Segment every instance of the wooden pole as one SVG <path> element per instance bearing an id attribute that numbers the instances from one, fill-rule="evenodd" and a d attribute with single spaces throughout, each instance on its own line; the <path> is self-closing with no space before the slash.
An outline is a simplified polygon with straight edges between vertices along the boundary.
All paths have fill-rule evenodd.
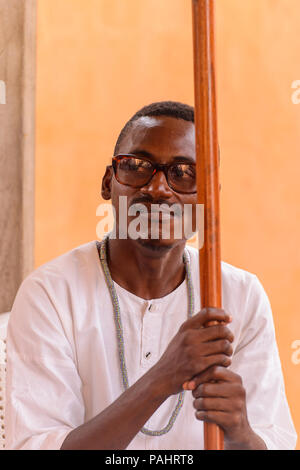
<path id="1" fill-rule="evenodd" d="M 197 204 L 204 204 L 204 244 L 199 253 L 201 307 L 222 307 L 221 288 L 220 226 L 219 209 L 218 147 L 217 126 L 215 71 L 214 36 L 214 0 L 192 0 L 193 26 L 194 60 L 195 112 L 197 182 Z M 204 447 L 208 450 L 222 450 L 224 446 L 223 432 L 218 426 L 212 423 L 204 423 Z"/>

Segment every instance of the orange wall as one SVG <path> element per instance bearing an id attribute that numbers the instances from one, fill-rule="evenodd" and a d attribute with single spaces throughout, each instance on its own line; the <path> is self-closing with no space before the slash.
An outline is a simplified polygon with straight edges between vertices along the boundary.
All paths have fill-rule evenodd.
<path id="1" fill-rule="evenodd" d="M 96 238 L 96 208 L 101 201 L 99 193 L 102 174 L 113 152 L 114 144 L 121 126 L 138 108 L 153 101 L 166 99 L 177 100 L 193 104 L 191 21 L 190 2 L 185 0 L 44 0 L 38 1 L 37 131 L 36 176 L 36 266 L 80 244 Z M 217 0 L 217 56 L 219 123 L 219 133 L 221 149 L 222 209 L 222 258 L 230 263 L 256 273 L 263 283 L 271 301 L 290 406 L 297 429 L 300 435 L 300 366 L 292 363 L 291 343 L 300 338 L 298 289 L 300 285 L 300 251 L 298 244 L 300 223 L 299 194 L 300 161 L 299 156 L 300 106 L 292 103 L 292 82 L 300 78 L 299 51 L 300 0 Z"/>

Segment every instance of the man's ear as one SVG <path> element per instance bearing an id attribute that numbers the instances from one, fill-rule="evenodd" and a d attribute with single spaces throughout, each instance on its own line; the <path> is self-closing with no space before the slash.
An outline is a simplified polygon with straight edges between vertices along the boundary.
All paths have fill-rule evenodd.
<path id="1" fill-rule="evenodd" d="M 106 200 L 110 200 L 111 198 L 111 182 L 113 174 L 113 169 L 111 165 L 106 167 L 106 170 L 102 180 L 101 194 L 103 199 Z"/>

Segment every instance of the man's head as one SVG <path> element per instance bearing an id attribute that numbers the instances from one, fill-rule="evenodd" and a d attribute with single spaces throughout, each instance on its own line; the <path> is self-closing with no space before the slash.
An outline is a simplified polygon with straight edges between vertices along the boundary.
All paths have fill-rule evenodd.
<path id="1" fill-rule="evenodd" d="M 121 143 L 123 139 L 128 133 L 133 126 L 136 120 L 142 117 L 157 117 L 161 116 L 168 117 L 172 117 L 176 119 L 181 119 L 185 121 L 194 123 L 194 108 L 188 105 L 179 102 L 167 101 L 158 102 L 145 106 L 134 114 L 131 119 L 127 122 L 121 131 L 117 140 L 114 151 L 114 155 L 120 154 L 120 149 Z"/>
<path id="2" fill-rule="evenodd" d="M 188 187 L 183 187 L 183 192 L 177 190 L 177 185 L 173 183 L 173 173 L 184 170 L 187 181 L 194 176 L 195 168 L 195 142 L 194 111 L 192 107 L 181 103 L 168 101 L 166 102 L 154 103 L 141 109 L 128 121 L 122 130 L 116 143 L 114 155 L 133 155 L 140 159 L 154 164 L 173 165 L 169 171 L 157 171 L 152 177 L 148 183 L 141 187 L 135 187 L 122 183 L 111 166 L 107 167 L 102 186 L 102 195 L 105 200 L 111 199 L 116 212 L 116 225 L 118 230 L 119 216 L 119 196 L 127 196 L 127 210 L 134 204 L 141 203 L 150 208 L 151 204 L 165 204 L 169 206 L 176 204 L 184 209 L 184 204 L 196 205 L 196 192 L 188 192 Z M 168 249 L 179 243 L 185 242 L 184 233 L 180 241 L 174 239 L 174 226 L 171 226 L 171 236 L 167 241 L 160 236 L 158 240 L 151 240 L 150 233 L 147 239 L 139 239 L 138 242 L 149 249 L 158 251 Z M 128 217 L 128 225 L 132 221 L 133 217 Z M 175 219 L 171 217 L 171 225 L 174 224 Z"/>

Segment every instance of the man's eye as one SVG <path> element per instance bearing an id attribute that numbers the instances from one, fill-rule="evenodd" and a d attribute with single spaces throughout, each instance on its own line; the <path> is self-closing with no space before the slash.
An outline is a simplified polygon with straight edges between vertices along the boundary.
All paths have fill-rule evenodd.
<path id="1" fill-rule="evenodd" d="M 195 176 L 195 168 L 191 165 L 179 164 L 181 165 L 177 165 L 172 168 L 172 173 L 174 177 L 181 178 L 194 178 Z"/>
<path id="2" fill-rule="evenodd" d="M 136 170 L 138 169 L 140 165 L 139 166 L 139 162 L 137 162 L 134 160 L 132 160 L 131 162 L 130 160 L 129 167 L 132 170 Z"/>
<path id="3" fill-rule="evenodd" d="M 187 176 L 191 177 L 195 177 L 196 175 L 195 167 L 190 165 L 189 164 L 186 168 L 185 172 L 187 175 Z"/>
<path id="4" fill-rule="evenodd" d="M 126 159 L 122 161 L 120 165 L 123 170 L 130 170 L 132 171 L 137 169 L 138 167 L 138 166 L 137 162 L 133 159 Z"/>
<path id="5" fill-rule="evenodd" d="M 144 171 L 147 172 L 152 170 L 152 167 L 150 163 L 146 161 L 140 160 L 136 160 L 135 162 L 136 166 L 136 170 L 140 172 Z"/>
<path id="6" fill-rule="evenodd" d="M 178 177 L 182 177 L 184 173 L 184 172 L 181 166 L 179 165 L 178 165 L 174 167 L 173 170 L 173 174 Z"/>

